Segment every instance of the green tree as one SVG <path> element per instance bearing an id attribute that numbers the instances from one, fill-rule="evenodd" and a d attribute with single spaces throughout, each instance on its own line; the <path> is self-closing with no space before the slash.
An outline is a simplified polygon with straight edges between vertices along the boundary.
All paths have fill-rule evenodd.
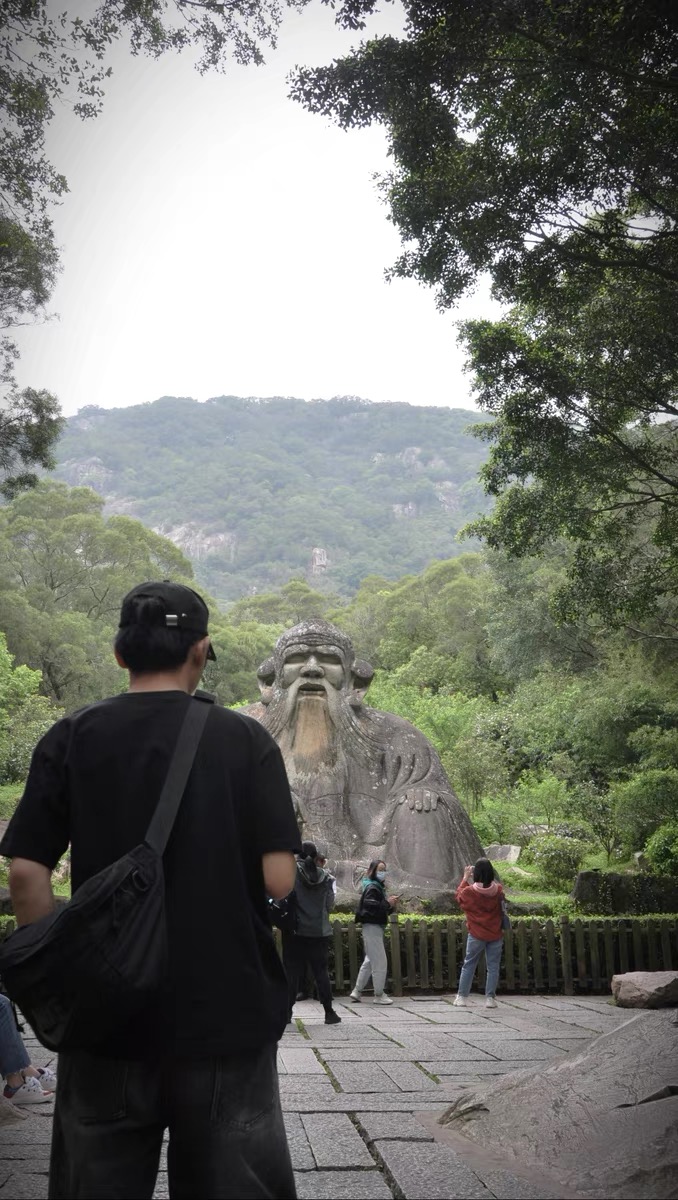
<path id="1" fill-rule="evenodd" d="M 60 715 L 61 711 L 39 694 L 41 679 L 40 672 L 23 665 L 14 666 L 4 634 L 0 633 L 0 784 L 23 780 L 27 772 L 34 745 Z"/>
<path id="2" fill-rule="evenodd" d="M 678 345 L 673 317 L 678 301 L 678 99 L 675 88 L 678 30 L 672 9 L 662 1 L 570 0 L 491 0 L 408 3 L 405 38 L 378 38 L 328 67 L 297 71 L 292 94 L 313 111 L 331 116 L 346 128 L 380 122 L 386 127 L 395 168 L 381 185 L 405 247 L 392 272 L 435 286 L 441 308 L 449 307 L 487 271 L 496 297 L 512 307 L 501 322 L 468 322 L 462 327 L 481 407 L 495 418 L 477 431 L 493 447 L 482 477 L 488 494 L 500 498 L 492 515 L 470 528 L 514 556 L 539 553 L 556 538 L 567 538 L 574 552 L 558 599 L 558 617 L 575 623 L 582 614 L 601 614 L 608 623 L 631 623 L 641 636 L 675 640 L 676 543 L 678 503 L 676 460 Z"/>
<path id="3" fill-rule="evenodd" d="M 124 677 L 114 662 L 111 650 L 120 602 L 126 591 L 144 579 L 171 577 L 179 582 L 192 582 L 192 567 L 173 544 L 129 517 L 102 517 L 103 499 L 87 488 L 68 489 L 64 483 L 44 482 L 0 509 L 0 628 L 6 633 L 8 646 L 19 661 L 41 671 L 45 694 L 68 709 L 122 689 Z"/>

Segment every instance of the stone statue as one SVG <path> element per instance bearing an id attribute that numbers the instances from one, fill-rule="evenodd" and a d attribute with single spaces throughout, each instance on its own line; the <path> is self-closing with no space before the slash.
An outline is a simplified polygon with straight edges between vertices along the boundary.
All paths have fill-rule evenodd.
<path id="1" fill-rule="evenodd" d="M 262 702 L 245 710 L 263 723 L 278 743 L 285 761 L 303 838 L 321 843 L 342 889 L 351 891 L 360 868 L 373 858 L 383 857 L 388 866 L 389 888 L 424 895 L 453 890 L 467 865 L 484 853 L 468 816 L 455 795 L 434 749 L 422 733 L 403 718 L 367 707 L 362 701 L 374 673 L 368 662 L 356 660 L 349 636 L 324 620 L 311 619 L 288 630 L 278 640 L 273 655 L 258 670 Z"/>

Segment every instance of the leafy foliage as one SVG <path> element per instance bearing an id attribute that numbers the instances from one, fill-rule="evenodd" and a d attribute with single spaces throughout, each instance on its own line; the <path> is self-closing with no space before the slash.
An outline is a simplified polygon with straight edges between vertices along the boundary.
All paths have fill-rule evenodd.
<path id="1" fill-rule="evenodd" d="M 588 849 L 586 843 L 572 838 L 549 835 L 540 835 L 531 840 L 530 847 L 532 860 L 539 869 L 546 884 L 551 886 L 556 890 L 573 886 L 575 876 L 581 866 Z"/>
<path id="2" fill-rule="evenodd" d="M 677 428 L 678 343 L 673 315 L 678 301 L 678 106 L 675 87 L 678 29 L 672 8 L 660 0 L 636 4 L 582 0 L 477 0 L 410 1 L 404 38 L 376 38 L 329 67 L 298 69 L 291 93 L 309 109 L 332 117 L 345 128 L 380 122 L 386 127 L 395 168 L 381 185 L 405 247 L 392 272 L 435 286 L 441 307 L 449 307 L 487 271 L 496 297 L 511 307 L 501 321 L 471 321 L 461 327 L 482 408 L 495 418 L 477 431 L 492 448 L 482 474 L 487 492 L 500 498 L 491 515 L 470 526 L 493 546 L 518 556 L 540 553 L 557 538 L 567 539 L 574 551 L 555 601 L 560 618 L 574 623 L 592 613 L 620 626 L 630 622 L 639 636 L 676 639 Z"/>
<path id="3" fill-rule="evenodd" d="M 658 874 L 669 875 L 678 875 L 678 821 L 672 821 L 659 826 L 647 841 L 644 853 L 653 868 Z"/>

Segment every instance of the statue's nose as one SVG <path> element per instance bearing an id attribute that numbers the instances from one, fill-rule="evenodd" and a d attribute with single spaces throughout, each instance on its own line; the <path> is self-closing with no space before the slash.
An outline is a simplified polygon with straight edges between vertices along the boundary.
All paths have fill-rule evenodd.
<path id="1" fill-rule="evenodd" d="M 306 677 L 322 677 L 323 673 L 322 667 L 314 657 L 310 657 L 301 669 L 301 674 Z"/>

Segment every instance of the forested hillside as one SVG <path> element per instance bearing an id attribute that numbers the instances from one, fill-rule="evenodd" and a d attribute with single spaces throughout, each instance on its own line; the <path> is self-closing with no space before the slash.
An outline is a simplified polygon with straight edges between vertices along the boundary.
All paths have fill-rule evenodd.
<path id="1" fill-rule="evenodd" d="M 472 516 L 487 510 L 487 501 L 476 479 L 486 447 L 466 431 L 478 414 L 456 409 L 374 404 L 354 397 L 306 402 L 294 398 L 248 399 L 224 396 L 200 403 L 189 398 L 165 397 L 153 403 L 110 411 L 90 406 L 69 420 L 58 447 L 57 477 L 72 485 L 88 485 L 105 497 L 107 513 L 134 516 L 172 540 L 192 560 L 198 579 L 223 602 L 286 582 L 291 576 L 310 575 L 320 589 L 350 595 L 370 571 L 393 579 L 457 552 L 455 534 Z"/>

